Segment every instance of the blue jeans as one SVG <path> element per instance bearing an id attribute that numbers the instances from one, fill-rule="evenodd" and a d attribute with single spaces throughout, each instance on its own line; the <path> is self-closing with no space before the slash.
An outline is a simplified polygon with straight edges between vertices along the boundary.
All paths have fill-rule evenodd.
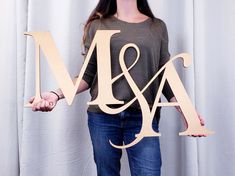
<path id="1" fill-rule="evenodd" d="M 97 168 L 97 176 L 120 176 L 120 166 L 121 168 L 120 159 L 122 154 L 122 150 L 115 148 L 110 145 L 109 140 L 111 140 L 113 144 L 119 145 L 128 144 L 132 142 L 135 138 L 135 134 L 138 134 L 141 128 L 142 124 L 142 116 L 140 111 L 127 110 L 115 115 L 111 115 L 104 113 L 87 112 L 88 114 L 88 125 L 92 142 L 93 148 L 94 158 Z M 159 141 L 159 137 L 145 137 L 137 144 L 131 147 L 126 149 L 131 173 L 132 176 L 160 176 L 161 172 L 161 157 Z M 154 118 L 152 127 L 153 126 L 154 131 L 158 131 L 158 124 L 155 118 Z"/>

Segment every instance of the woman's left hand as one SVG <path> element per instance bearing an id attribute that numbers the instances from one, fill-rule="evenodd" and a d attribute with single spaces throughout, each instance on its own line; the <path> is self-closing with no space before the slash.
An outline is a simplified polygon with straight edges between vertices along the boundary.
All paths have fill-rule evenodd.
<path id="1" fill-rule="evenodd" d="M 198 115 L 198 117 L 200 121 L 201 126 L 205 126 L 205 122 L 203 117 L 201 115 L 197 113 Z M 190 135 L 188 136 L 195 137 L 206 137 L 206 135 L 204 134 L 200 134 L 198 135 Z"/>
<path id="2" fill-rule="evenodd" d="M 188 125 L 183 113 L 181 110 L 182 109 L 178 106 L 176 106 L 177 111 L 181 114 L 181 116 L 183 119 L 184 123 L 186 127 L 187 129 L 188 127 Z M 205 126 L 205 122 L 203 117 L 198 113 L 197 114 L 200 121 L 201 126 Z M 205 137 L 208 135 L 200 134 L 198 135 L 190 135 L 188 136 L 195 137 Z M 173 96 L 170 100 L 170 102 L 177 102 L 176 98 L 174 97 Z"/>
<path id="3" fill-rule="evenodd" d="M 200 121 L 201 126 L 205 126 L 205 122 L 203 118 L 199 113 L 198 116 L 198 117 Z"/>

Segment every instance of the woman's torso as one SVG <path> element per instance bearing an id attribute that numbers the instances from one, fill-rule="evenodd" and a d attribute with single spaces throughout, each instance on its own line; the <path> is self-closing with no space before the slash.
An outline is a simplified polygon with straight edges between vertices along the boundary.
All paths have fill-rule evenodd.
<path id="1" fill-rule="evenodd" d="M 168 48 L 164 49 L 168 51 L 162 51 L 162 41 L 163 43 L 165 33 L 167 33 L 165 23 L 161 20 L 157 18 L 153 19 L 149 18 L 142 22 L 138 23 L 131 23 L 120 20 L 113 16 L 108 18 L 100 20 L 96 20 L 92 22 L 90 29 L 92 31 L 88 37 L 93 38 L 95 34 L 96 30 L 120 30 L 121 32 L 112 36 L 111 41 L 111 64 L 112 76 L 113 78 L 121 73 L 122 73 L 119 62 L 119 54 L 122 47 L 127 44 L 132 43 L 136 44 L 140 51 L 140 57 L 138 61 L 135 65 L 129 72 L 131 76 L 140 90 L 142 90 L 150 80 L 157 72 L 159 68 L 165 61 L 161 60 L 162 54 L 160 53 L 164 52 L 169 54 Z M 122 101 L 127 102 L 135 97 L 133 92 L 124 76 L 123 76 L 113 83 L 113 93 L 114 97 Z M 149 87 L 144 93 L 145 98 L 150 106 L 153 104 L 158 88 L 159 84 L 159 80 L 157 78 Z M 136 58 L 136 52 L 134 48 L 128 48 L 125 53 L 125 61 L 127 68 L 135 62 Z M 93 100 L 97 97 L 98 91 L 98 84 L 97 77 L 95 74 L 91 87 L 90 91 L 91 95 L 91 100 Z M 90 105 L 87 111 L 97 112 L 101 110 L 97 107 L 99 106 Z M 138 101 L 135 101 L 130 107 L 139 109 Z"/>

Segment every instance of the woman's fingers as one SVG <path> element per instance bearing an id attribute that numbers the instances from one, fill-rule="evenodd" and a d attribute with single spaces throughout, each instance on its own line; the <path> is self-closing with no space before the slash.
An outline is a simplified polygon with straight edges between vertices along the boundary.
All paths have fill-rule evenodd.
<path id="1" fill-rule="evenodd" d="M 30 98 L 28 102 L 32 104 L 32 110 L 35 111 L 41 111 L 43 112 L 52 111 L 55 106 L 56 105 L 58 100 L 57 101 L 57 96 L 55 94 L 48 92 L 46 92 L 42 94 L 41 99 L 39 102 L 34 102 L 35 98 L 35 96 Z"/>
<path id="2" fill-rule="evenodd" d="M 38 111 L 41 103 L 41 101 L 40 101 L 36 103 L 33 103 L 32 106 L 32 110 L 34 111 Z"/>
<path id="3" fill-rule="evenodd" d="M 41 100 L 37 103 L 36 108 L 36 110 L 39 111 L 41 106 L 42 100 Z"/>
<path id="4" fill-rule="evenodd" d="M 34 103 L 32 106 L 32 109 L 33 111 L 37 111 L 37 107 L 39 102 L 38 103 Z"/>
<path id="5" fill-rule="evenodd" d="M 33 103 L 33 102 L 35 98 L 35 97 L 36 96 L 32 97 L 29 99 L 29 103 Z"/>
<path id="6" fill-rule="evenodd" d="M 205 122 L 203 117 L 202 116 L 198 114 L 198 117 L 200 121 L 200 124 L 203 126 L 205 126 Z"/>
<path id="7" fill-rule="evenodd" d="M 44 111 L 45 109 L 45 100 L 42 99 L 38 102 L 33 104 L 32 109 L 34 111 Z"/>
<path id="8" fill-rule="evenodd" d="M 205 122 L 203 118 L 200 116 L 200 121 L 202 126 L 205 126 Z"/>
<path id="9" fill-rule="evenodd" d="M 200 121 L 201 126 L 205 126 L 205 122 L 203 117 L 202 116 L 198 114 L 198 117 Z M 202 134 L 199 134 L 195 135 L 188 135 L 191 137 L 205 137 L 208 135 Z"/>
<path id="10" fill-rule="evenodd" d="M 49 108 L 49 102 L 47 101 L 45 101 L 45 111 L 47 112 L 52 110 Z"/>
<path id="11" fill-rule="evenodd" d="M 32 104 L 32 110 L 35 111 L 36 111 L 36 105 L 34 104 Z"/>
<path id="12" fill-rule="evenodd" d="M 202 134 L 198 134 L 200 135 L 190 135 L 190 137 L 206 137 L 206 135 Z"/>
<path id="13" fill-rule="evenodd" d="M 46 104 L 45 106 L 46 103 L 45 102 L 47 101 L 43 100 L 40 105 L 40 110 L 42 111 L 46 111 Z"/>
<path id="14" fill-rule="evenodd" d="M 51 101 L 50 102 L 46 100 L 42 99 L 42 100 L 38 102 L 33 104 L 32 109 L 34 111 L 40 111 L 45 112 L 53 110 L 53 109 L 55 105 L 55 103 Z"/>
<path id="15" fill-rule="evenodd" d="M 46 111 L 52 111 L 54 107 L 54 103 L 47 101 L 46 102 Z"/>
<path id="16" fill-rule="evenodd" d="M 43 101 L 40 101 L 36 107 L 37 110 L 45 112 L 50 111 L 54 108 L 54 103 L 53 102 L 51 103 L 46 100 L 41 100 Z"/>

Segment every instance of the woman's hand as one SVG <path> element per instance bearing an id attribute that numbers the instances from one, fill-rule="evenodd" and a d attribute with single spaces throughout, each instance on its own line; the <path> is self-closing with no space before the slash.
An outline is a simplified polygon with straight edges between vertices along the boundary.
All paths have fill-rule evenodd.
<path id="1" fill-rule="evenodd" d="M 198 116 L 198 117 L 200 121 L 201 126 L 205 126 L 205 122 L 203 117 L 199 114 L 197 112 Z M 198 135 L 190 135 L 193 137 L 206 137 L 206 135 L 200 134 Z"/>
<path id="2" fill-rule="evenodd" d="M 201 126 L 205 126 L 205 122 L 203 117 L 199 114 L 197 112 L 198 117 L 200 121 Z M 190 135 L 188 136 L 195 137 L 205 137 L 207 136 L 203 134 L 199 134 L 197 135 Z M 184 121 L 184 123 L 186 127 L 187 129 L 188 127 L 188 125 L 182 112 L 181 115 Z"/>
<path id="3" fill-rule="evenodd" d="M 198 117 L 200 121 L 201 126 L 205 126 L 205 122 L 203 118 L 199 113 L 198 116 Z"/>
<path id="4" fill-rule="evenodd" d="M 45 112 L 52 111 L 55 106 L 56 105 L 58 100 L 59 100 L 58 97 L 55 93 L 49 92 L 45 92 L 41 94 L 42 99 L 39 102 L 35 103 L 34 104 L 33 102 L 35 97 L 31 97 L 29 101 L 29 103 L 33 103 L 33 104 L 32 109 L 34 111 L 40 111 Z"/>
<path id="5" fill-rule="evenodd" d="M 184 123 L 187 129 L 188 127 L 188 125 L 185 117 L 180 107 L 178 106 L 176 106 L 177 111 L 181 114 L 181 116 L 183 119 Z M 197 114 L 197 115 L 200 121 L 201 126 L 205 126 L 205 122 L 202 116 L 198 113 Z M 189 135 L 192 137 L 206 137 L 206 135 L 200 134 L 198 135 Z M 170 102 L 177 102 L 176 98 L 174 97 L 173 96 L 170 100 Z"/>

